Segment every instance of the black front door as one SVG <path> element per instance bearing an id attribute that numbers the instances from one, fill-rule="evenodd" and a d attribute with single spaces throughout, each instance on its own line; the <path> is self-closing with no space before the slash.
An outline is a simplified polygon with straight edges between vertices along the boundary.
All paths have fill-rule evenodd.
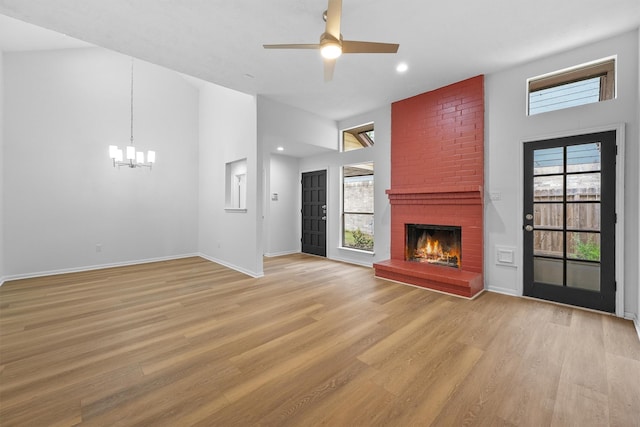
<path id="1" fill-rule="evenodd" d="M 532 142 L 524 144 L 524 265 L 524 295 L 609 312 L 615 312 L 615 166 L 616 158 L 615 131 L 611 131 Z"/>
<path id="2" fill-rule="evenodd" d="M 326 257 L 326 170 L 302 173 L 302 236 L 301 240 L 302 244 L 302 252 Z"/>

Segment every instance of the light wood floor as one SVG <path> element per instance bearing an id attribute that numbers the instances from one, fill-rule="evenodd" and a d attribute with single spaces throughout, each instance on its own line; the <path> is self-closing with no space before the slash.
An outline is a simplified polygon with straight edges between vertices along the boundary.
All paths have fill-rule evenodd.
<path id="1" fill-rule="evenodd" d="M 264 279 L 253 279 L 199 258 L 10 282 L 0 288 L 0 426 L 78 425 L 219 426 L 271 425 L 384 426 L 549 426 L 640 426 L 640 343 L 631 322 L 608 316 L 536 301 L 485 292 L 473 302 L 374 278 L 371 269 L 300 255 L 266 259 Z"/>

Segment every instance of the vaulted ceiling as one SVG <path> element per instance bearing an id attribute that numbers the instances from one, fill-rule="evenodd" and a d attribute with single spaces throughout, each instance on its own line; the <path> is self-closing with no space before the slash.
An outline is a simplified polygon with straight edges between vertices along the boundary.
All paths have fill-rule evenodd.
<path id="1" fill-rule="evenodd" d="M 316 43 L 324 29 L 322 14 L 328 3 L 324 0 L 0 0 L 0 13 L 227 87 L 250 94 L 259 94 L 331 119 L 338 120 L 475 75 L 489 73 L 633 29 L 640 25 L 640 2 L 636 0 L 539 0 L 535 1 L 493 0 L 426 1 L 422 0 L 343 0 L 342 33 L 345 39 L 400 43 L 398 54 L 364 54 L 344 55 L 338 59 L 333 81 L 324 83 L 321 57 L 317 51 L 264 50 L 263 43 Z M 399 62 L 406 62 L 409 70 L 400 75 L 395 69 Z M 11 40 L 0 45 L 11 51 Z M 13 37 L 0 30 L 0 37 Z"/>

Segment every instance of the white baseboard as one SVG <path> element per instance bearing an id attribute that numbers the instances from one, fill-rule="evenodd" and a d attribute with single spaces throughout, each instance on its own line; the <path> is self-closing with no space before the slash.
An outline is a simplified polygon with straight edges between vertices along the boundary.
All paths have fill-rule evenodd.
<path id="1" fill-rule="evenodd" d="M 210 261 L 221 265 L 239 272 L 247 275 L 251 277 L 256 278 L 264 277 L 264 271 L 258 272 L 254 272 L 246 269 L 218 259 L 201 253 L 197 255 Z"/>
<path id="2" fill-rule="evenodd" d="M 640 321 L 639 317 L 632 313 L 625 312 L 624 314 L 624 318 L 633 321 L 639 339 L 640 341 Z"/>
<path id="3" fill-rule="evenodd" d="M 271 253 L 265 253 L 264 256 L 267 257 L 276 257 L 289 255 L 301 253 L 300 252 L 299 250 L 294 250 L 292 251 L 286 251 Z"/>
<path id="4" fill-rule="evenodd" d="M 489 286 L 485 288 L 486 290 L 491 292 L 503 294 L 505 295 L 519 297 L 518 291 L 514 289 L 505 288 L 493 286 Z"/>
<path id="5" fill-rule="evenodd" d="M 257 273 L 212 257 L 206 255 L 201 253 L 186 254 L 137 260 L 123 262 L 95 265 L 71 268 L 43 271 L 38 272 L 6 276 L 0 279 L 0 286 L 8 281 L 42 277 L 55 275 L 89 271 L 143 264 L 157 262 L 174 260 L 192 257 L 200 257 L 255 278 L 263 277 L 265 273 L 261 272 Z"/>
<path id="6" fill-rule="evenodd" d="M 335 261 L 337 261 L 349 264 L 357 265 L 370 268 L 374 267 L 372 262 L 367 262 L 350 259 L 345 259 L 338 257 L 334 257 L 330 258 L 326 258 Z"/>
<path id="7" fill-rule="evenodd" d="M 41 277 L 64 274 L 90 271 L 110 268 L 127 266 L 143 264 L 180 259 L 200 256 L 196 253 L 186 254 L 152 258 L 121 262 L 78 267 L 62 269 L 44 271 L 14 275 L 4 277 L 2 283 L 7 281 L 18 280 Z"/>

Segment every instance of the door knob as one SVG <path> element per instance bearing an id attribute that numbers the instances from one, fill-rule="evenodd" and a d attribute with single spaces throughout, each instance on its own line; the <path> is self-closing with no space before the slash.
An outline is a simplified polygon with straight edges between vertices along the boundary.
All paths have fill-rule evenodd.
<path id="1" fill-rule="evenodd" d="M 533 219 L 533 215 L 529 213 L 528 214 L 527 213 L 525 217 L 527 220 L 531 220 Z"/>
<path id="2" fill-rule="evenodd" d="M 533 231 L 533 226 L 531 225 L 526 225 L 524 228 L 525 230 L 529 232 Z"/>
<path id="3" fill-rule="evenodd" d="M 322 216 L 321 218 L 322 220 L 326 220 L 328 218 L 326 216 Z"/>

